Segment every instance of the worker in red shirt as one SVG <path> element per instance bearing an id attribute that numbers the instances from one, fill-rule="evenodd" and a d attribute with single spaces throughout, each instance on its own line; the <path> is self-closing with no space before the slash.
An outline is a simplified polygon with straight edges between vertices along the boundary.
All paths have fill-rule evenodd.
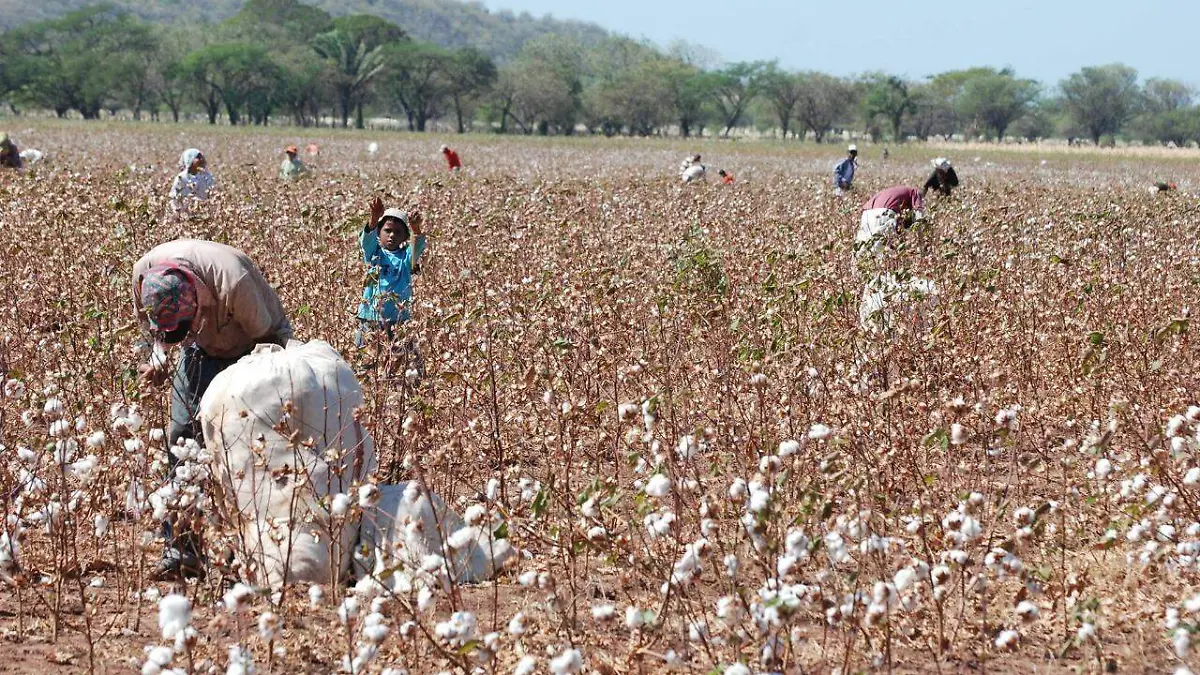
<path id="1" fill-rule="evenodd" d="M 456 172 L 462 168 L 462 163 L 457 153 L 446 145 L 441 146 L 441 151 L 447 161 L 450 172 Z"/>
<path id="2" fill-rule="evenodd" d="M 730 185 L 735 183 L 735 179 L 734 176 L 723 169 L 718 171 L 718 175 L 720 178 L 723 184 Z"/>
<path id="3" fill-rule="evenodd" d="M 924 200 L 921 190 L 907 186 L 894 186 L 879 192 L 862 206 L 861 222 L 855 238 L 855 248 L 859 255 L 876 254 L 904 228 L 910 227 L 913 223 L 923 218 Z"/>

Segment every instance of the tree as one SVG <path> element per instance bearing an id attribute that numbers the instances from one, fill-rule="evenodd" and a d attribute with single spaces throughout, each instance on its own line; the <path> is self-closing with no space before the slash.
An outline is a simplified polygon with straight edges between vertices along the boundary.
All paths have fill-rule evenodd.
<path id="1" fill-rule="evenodd" d="M 569 135 L 573 132 L 581 107 L 583 67 L 579 45 L 567 39 L 551 36 L 532 40 L 524 46 L 517 58 L 505 70 L 506 87 L 510 87 L 512 99 L 509 113 L 527 134 L 536 129 L 541 135 L 554 131 Z"/>
<path id="2" fill-rule="evenodd" d="M 274 101 L 275 88 L 281 77 L 280 69 L 269 57 L 264 46 L 241 43 L 220 43 L 190 53 L 181 64 L 182 71 L 193 81 L 198 100 L 205 109 L 211 124 L 215 124 L 221 106 L 224 105 L 230 124 L 235 125 L 241 121 L 243 114 L 249 113 L 254 122 L 264 123 Z"/>
<path id="3" fill-rule="evenodd" d="M 338 19 L 332 30 L 320 34 L 312 39 L 313 49 L 329 64 L 332 86 L 337 95 L 342 126 L 347 128 L 351 110 L 357 110 L 356 128 L 364 127 L 362 106 L 368 87 L 385 71 L 388 60 L 384 47 L 405 42 L 406 36 L 400 27 L 375 17 L 357 15 Z"/>
<path id="4" fill-rule="evenodd" d="M 498 72 L 494 61 L 472 46 L 455 51 L 450 61 L 446 75 L 448 91 L 455 116 L 458 134 L 465 133 L 467 120 L 474 116 L 474 107 L 497 80 Z"/>
<path id="5" fill-rule="evenodd" d="M 737 125 L 751 102 L 761 93 L 763 85 L 762 78 L 766 66 L 765 62 L 737 62 L 729 65 L 713 74 L 712 84 L 713 100 L 724 126 L 723 135 L 727 136 L 732 128 Z"/>
<path id="6" fill-rule="evenodd" d="M 669 113 L 679 126 L 680 134 L 685 138 L 689 138 L 694 128 L 703 131 L 708 113 L 706 106 L 712 95 L 712 78 L 696 67 L 677 60 L 672 59 L 663 63 L 661 67 L 667 106 Z"/>
<path id="7" fill-rule="evenodd" d="M 817 142 L 822 142 L 825 136 L 837 121 L 848 114 L 853 105 L 856 95 L 852 86 L 843 80 L 820 72 L 807 72 L 799 74 L 800 84 L 800 97 L 797 103 L 796 117 L 803 129 L 813 133 Z"/>
<path id="8" fill-rule="evenodd" d="M 1165 113 L 1192 106 L 1195 91 L 1191 86 L 1177 80 L 1154 78 L 1150 78 L 1145 83 L 1143 89 L 1146 111 L 1150 113 Z"/>
<path id="9" fill-rule="evenodd" d="M 404 109 L 410 130 L 425 131 L 428 120 L 437 115 L 450 89 L 449 78 L 453 57 L 447 50 L 432 44 L 412 42 L 392 46 L 388 49 L 387 58 L 388 69 L 387 86 L 394 100 Z"/>
<path id="10" fill-rule="evenodd" d="M 29 103 L 53 110 L 61 117 L 73 108 L 86 119 L 96 119 L 102 110 L 113 103 L 123 78 L 142 79 L 141 74 L 130 74 L 129 69 L 145 65 L 129 58 L 133 54 L 151 52 L 157 43 L 149 27 L 110 5 L 100 4 L 73 12 L 60 19 L 29 25 L 4 35 L 12 56 L 12 76 L 22 80 L 20 97 Z"/>
<path id="11" fill-rule="evenodd" d="M 791 125 L 797 114 L 800 103 L 804 96 L 804 79 L 801 75 L 780 70 L 776 63 L 772 62 L 765 67 L 761 75 L 762 89 L 770 107 L 778 122 L 783 138 L 787 138 Z"/>
<path id="12" fill-rule="evenodd" d="M 1141 94 L 1137 84 L 1137 71 L 1120 63 L 1096 67 L 1086 67 L 1070 76 L 1060 84 L 1065 107 L 1075 122 L 1087 133 L 1094 143 L 1099 144 L 1101 136 L 1119 133 L 1124 125 L 1138 112 Z"/>
<path id="13" fill-rule="evenodd" d="M 289 37 L 298 41 L 307 42 L 317 35 L 332 29 L 332 20 L 329 14 L 323 10 L 294 0 L 248 0 L 239 12 L 225 23 L 230 27 L 236 29 L 244 28 L 252 33 L 264 25 L 276 26 L 282 29 Z M 251 38 L 249 33 L 236 36 L 244 39 Z"/>
<path id="14" fill-rule="evenodd" d="M 908 84 L 899 78 L 880 74 L 869 76 L 866 81 L 867 89 L 863 105 L 864 115 L 868 122 L 878 116 L 885 116 L 891 127 L 894 141 L 898 143 L 903 142 L 902 126 L 905 115 L 915 111 L 916 107 L 910 95 Z"/>
<path id="15" fill-rule="evenodd" d="M 992 132 L 997 140 L 1002 140 L 1009 126 L 1028 112 L 1032 103 L 1039 95 L 1040 86 L 1033 80 L 1015 78 L 1010 70 L 980 74 L 970 79 L 964 84 L 958 106 L 963 116 L 974 121 L 986 131 Z"/>

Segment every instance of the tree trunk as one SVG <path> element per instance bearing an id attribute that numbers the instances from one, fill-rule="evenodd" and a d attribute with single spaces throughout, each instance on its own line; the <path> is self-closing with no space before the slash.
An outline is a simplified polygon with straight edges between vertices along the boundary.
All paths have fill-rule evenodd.
<path id="1" fill-rule="evenodd" d="M 459 95 L 455 94 L 453 98 L 453 102 L 455 110 L 457 125 L 457 130 L 459 134 L 465 133 L 465 129 L 461 99 Z"/>
<path id="2" fill-rule="evenodd" d="M 682 118 L 679 120 L 680 132 L 682 136 L 685 139 L 690 137 L 691 129 L 690 119 Z"/>
<path id="3" fill-rule="evenodd" d="M 365 129 L 363 110 L 363 104 L 361 100 L 358 100 L 356 107 L 356 121 L 355 119 L 356 129 Z"/>

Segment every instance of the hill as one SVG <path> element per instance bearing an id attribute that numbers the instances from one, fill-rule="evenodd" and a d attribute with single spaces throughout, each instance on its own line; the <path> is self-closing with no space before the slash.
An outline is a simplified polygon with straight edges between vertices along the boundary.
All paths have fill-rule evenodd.
<path id="1" fill-rule="evenodd" d="M 501 62 L 514 55 L 527 40 L 550 33 L 572 37 L 585 45 L 597 44 L 609 35 L 608 31 L 592 23 L 534 17 L 524 12 L 517 14 L 509 11 L 491 12 L 480 3 L 451 0 L 304 0 L 308 4 L 322 8 L 334 16 L 360 13 L 377 15 L 401 26 L 416 39 L 449 47 L 474 46 Z M 112 0 L 113 4 L 127 9 L 148 22 L 175 23 L 219 21 L 234 15 L 244 4 L 243 0 Z M 25 23 L 55 18 L 95 2 L 95 0 L 0 0 L 0 28 L 8 29 Z"/>

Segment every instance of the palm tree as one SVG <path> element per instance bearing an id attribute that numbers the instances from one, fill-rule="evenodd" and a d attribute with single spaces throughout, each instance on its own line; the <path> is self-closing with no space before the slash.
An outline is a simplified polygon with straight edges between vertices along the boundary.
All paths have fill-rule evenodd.
<path id="1" fill-rule="evenodd" d="M 334 87 L 338 96 L 343 128 L 347 126 L 351 110 L 357 105 L 356 128 L 363 128 L 362 103 L 363 96 L 368 86 L 384 69 L 386 64 L 382 45 L 368 46 L 364 40 L 355 40 L 339 28 L 316 36 L 312 43 L 315 51 L 330 63 L 334 72 Z"/>

